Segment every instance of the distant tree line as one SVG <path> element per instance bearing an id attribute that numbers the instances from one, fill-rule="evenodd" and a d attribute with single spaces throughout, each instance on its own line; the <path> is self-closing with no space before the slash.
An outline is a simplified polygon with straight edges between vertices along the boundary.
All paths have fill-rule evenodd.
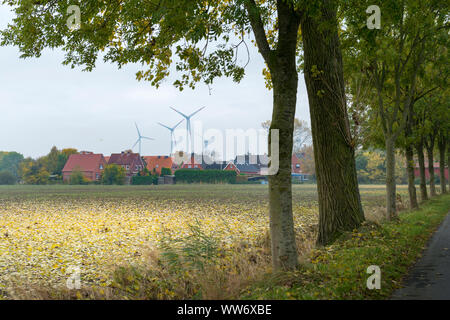
<path id="1" fill-rule="evenodd" d="M 42 185 L 60 182 L 62 181 L 62 171 L 70 155 L 78 153 L 76 149 L 72 148 L 68 148 L 60 150 L 54 146 L 47 155 L 34 159 L 30 157 L 26 158 L 21 154 L 16 152 L 0 152 L 0 184 L 13 184 L 18 183 Z"/>

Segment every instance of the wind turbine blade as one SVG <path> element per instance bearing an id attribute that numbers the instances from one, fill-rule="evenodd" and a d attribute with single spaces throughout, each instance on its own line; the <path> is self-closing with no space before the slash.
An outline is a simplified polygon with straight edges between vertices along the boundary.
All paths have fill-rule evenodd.
<path id="1" fill-rule="evenodd" d="M 202 107 L 196 111 L 189 116 L 190 117 L 194 116 L 196 114 L 200 111 L 206 107 Z"/>
<path id="2" fill-rule="evenodd" d="M 139 143 L 141 139 L 139 138 L 136 142 L 132 147 L 131 149 L 132 149 Z"/>
<path id="3" fill-rule="evenodd" d="M 159 122 L 157 123 L 163 127 L 167 128 L 168 129 L 170 130 L 173 129 Z"/>
<path id="4" fill-rule="evenodd" d="M 141 136 L 142 139 L 153 140 L 154 140 L 156 139 L 144 136 Z"/>
<path id="5" fill-rule="evenodd" d="M 139 136 L 141 136 L 141 135 L 136 122 L 135 121 L 135 125 Z"/>
<path id="6" fill-rule="evenodd" d="M 182 120 L 178 122 L 175 126 L 171 128 L 172 131 L 176 129 L 184 120 L 183 118 Z"/>
<path id="7" fill-rule="evenodd" d="M 187 116 L 181 112 L 177 110 L 172 107 L 170 107 L 170 108 L 181 115 L 186 118 L 188 118 L 188 116 Z"/>

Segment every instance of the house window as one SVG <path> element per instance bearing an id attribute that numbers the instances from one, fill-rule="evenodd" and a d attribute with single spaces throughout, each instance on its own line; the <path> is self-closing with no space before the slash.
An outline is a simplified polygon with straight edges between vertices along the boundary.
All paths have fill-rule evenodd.
<path id="1" fill-rule="evenodd" d="M 188 168 L 191 168 L 191 165 L 188 165 Z"/>
<path id="2" fill-rule="evenodd" d="M 102 170 L 103 170 L 103 166 L 104 165 L 100 164 L 99 169 Z"/>
<path id="3" fill-rule="evenodd" d="M 129 165 L 126 165 L 126 170 L 129 170 Z"/>
<path id="4" fill-rule="evenodd" d="M 159 165 L 157 163 L 155 167 L 158 168 L 159 168 Z"/>
<path id="5" fill-rule="evenodd" d="M 198 168 L 197 164 L 196 166 L 195 164 L 194 168 Z"/>
<path id="6" fill-rule="evenodd" d="M 99 180 L 100 176 L 100 174 L 96 173 L 96 180 Z"/>
<path id="7" fill-rule="evenodd" d="M 300 164 L 296 164 L 296 168 L 300 168 Z"/>

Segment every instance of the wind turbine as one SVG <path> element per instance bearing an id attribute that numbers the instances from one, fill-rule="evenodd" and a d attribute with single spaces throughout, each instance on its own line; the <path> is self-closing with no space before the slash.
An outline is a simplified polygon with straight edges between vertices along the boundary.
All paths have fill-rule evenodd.
<path id="1" fill-rule="evenodd" d="M 169 127 L 159 122 L 157 123 L 163 127 L 167 128 L 171 133 L 171 138 L 170 155 L 174 154 L 173 153 L 173 148 L 175 140 L 174 134 L 174 130 L 177 128 L 179 124 L 184 121 L 184 119 L 180 121 L 174 126 L 173 127 Z"/>
<path id="2" fill-rule="evenodd" d="M 138 139 L 133 146 L 132 149 L 139 143 L 139 155 L 141 155 L 141 143 L 142 139 L 153 140 L 155 139 L 147 137 L 146 136 L 142 136 L 138 127 L 136 123 L 135 124 L 137 131 L 138 135 Z"/>
<path id="3" fill-rule="evenodd" d="M 186 119 L 186 136 L 187 152 L 189 155 L 190 151 L 190 147 L 189 149 L 190 143 L 189 137 L 192 139 L 191 127 L 190 120 L 193 116 L 206 107 L 202 107 L 197 110 L 191 114 L 190 115 L 186 115 L 183 113 L 177 110 L 172 107 L 169 107 L 173 110 L 178 113 Z"/>

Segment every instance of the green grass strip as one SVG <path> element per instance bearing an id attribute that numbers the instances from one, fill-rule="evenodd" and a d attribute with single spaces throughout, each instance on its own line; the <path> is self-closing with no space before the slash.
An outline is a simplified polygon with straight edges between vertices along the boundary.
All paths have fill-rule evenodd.
<path id="1" fill-rule="evenodd" d="M 392 295 L 393 291 L 401 286 L 403 278 L 421 255 L 430 238 L 450 210 L 450 194 L 439 196 L 421 204 L 421 208 L 417 210 L 401 212 L 398 221 L 384 222 L 379 225 L 371 223 L 366 223 L 358 230 L 345 234 L 335 243 L 331 246 L 313 250 L 310 262 L 304 265 L 296 272 L 273 275 L 268 275 L 261 281 L 246 290 L 240 298 L 247 299 L 387 299 Z M 371 265 L 378 265 L 381 269 L 381 289 L 368 290 L 366 285 L 369 275 L 366 269 Z"/>

